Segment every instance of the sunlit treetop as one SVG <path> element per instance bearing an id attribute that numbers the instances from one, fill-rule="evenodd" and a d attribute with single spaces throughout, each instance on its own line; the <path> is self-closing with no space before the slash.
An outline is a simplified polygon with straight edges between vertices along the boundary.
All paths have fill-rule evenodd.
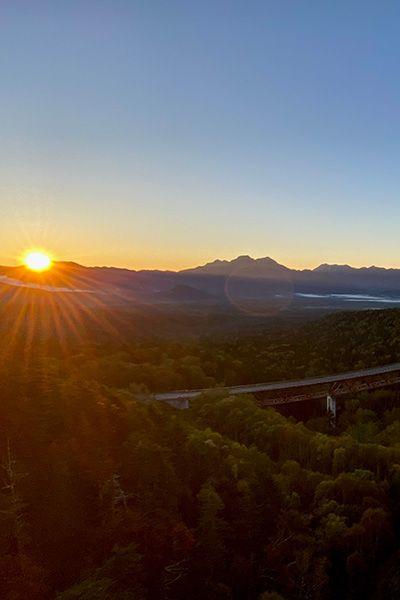
<path id="1" fill-rule="evenodd" d="M 52 260 L 49 255 L 44 252 L 40 251 L 30 251 L 26 253 L 23 259 L 24 264 L 28 269 L 36 272 L 40 272 L 45 271 L 51 268 L 52 264 Z"/>

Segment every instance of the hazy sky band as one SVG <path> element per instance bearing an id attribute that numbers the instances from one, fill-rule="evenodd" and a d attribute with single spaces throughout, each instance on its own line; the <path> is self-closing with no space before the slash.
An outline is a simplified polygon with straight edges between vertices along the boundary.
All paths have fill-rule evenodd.
<path id="1" fill-rule="evenodd" d="M 324 261 L 400 266 L 397 226 L 399 222 L 400 86 L 398 75 L 400 6 L 392 2 L 217 2 L 97 1 L 24 2 L 9 0 L 0 4 L 1 121 L 0 170 L 0 263 L 15 263 L 26 246 L 45 246 L 59 258 L 91 264 L 110 264 L 133 267 L 183 268 L 218 257 L 229 258 L 239 254 L 269 255 L 293 267 L 313 266 Z"/>

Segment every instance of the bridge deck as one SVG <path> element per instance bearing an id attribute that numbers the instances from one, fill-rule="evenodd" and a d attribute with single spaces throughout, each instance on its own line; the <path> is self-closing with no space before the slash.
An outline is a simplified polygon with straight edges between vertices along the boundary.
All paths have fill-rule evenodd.
<path id="1" fill-rule="evenodd" d="M 367 379 L 376 376 L 400 372 L 400 363 L 396 363 L 383 366 L 360 370 L 341 373 L 327 376 L 314 377 L 305 379 L 243 385 L 226 387 L 221 388 L 228 393 L 235 395 L 245 393 L 271 392 L 275 391 L 280 392 L 289 391 L 294 388 L 299 390 L 316 386 L 339 383 L 354 380 L 358 380 Z M 154 399 L 162 401 L 188 400 L 207 392 L 215 391 L 215 388 L 205 388 L 203 389 L 180 390 L 155 394 Z"/>

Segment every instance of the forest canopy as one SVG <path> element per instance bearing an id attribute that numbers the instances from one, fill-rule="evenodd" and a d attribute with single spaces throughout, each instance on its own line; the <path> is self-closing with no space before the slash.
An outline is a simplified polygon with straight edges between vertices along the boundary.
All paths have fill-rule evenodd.
<path id="1" fill-rule="evenodd" d="M 44 347 L 28 360 L 17 351 L 1 364 L 0 413 L 1 488 L 0 493 L 0 597 L 11 600 L 34 599 L 80 600 L 213 598 L 218 599 L 398 598 L 400 587 L 399 553 L 400 497 L 400 403 L 396 389 L 350 397 L 342 401 L 335 432 L 330 429 L 322 404 L 295 415 L 261 408 L 251 396 L 230 397 L 216 390 L 193 401 L 189 410 L 180 411 L 162 403 L 142 401 L 138 390 L 234 383 L 245 374 L 247 381 L 336 371 L 398 360 L 397 343 L 400 338 L 400 319 L 397 311 L 335 315 L 316 322 L 238 336 L 226 335 L 214 341 L 208 338 L 173 341 L 167 338 L 131 342 L 121 347 L 112 344 L 74 348 L 64 357 Z"/>

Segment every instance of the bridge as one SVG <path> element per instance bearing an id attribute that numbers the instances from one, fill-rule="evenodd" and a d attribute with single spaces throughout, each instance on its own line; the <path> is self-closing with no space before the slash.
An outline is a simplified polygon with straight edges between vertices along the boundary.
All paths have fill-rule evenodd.
<path id="1" fill-rule="evenodd" d="M 400 383 L 400 363 L 389 364 L 389 365 L 331 375 L 308 378 L 297 380 L 291 380 L 268 383 L 261 383 L 217 388 L 229 395 L 254 394 L 262 406 L 272 406 L 326 398 L 328 412 L 334 421 L 336 417 L 336 398 L 347 394 L 379 389 L 392 386 Z M 167 402 L 178 408 L 188 408 L 190 400 L 204 393 L 215 392 L 216 388 L 207 388 L 203 389 L 181 390 L 156 394 L 153 396 L 155 400 Z"/>

